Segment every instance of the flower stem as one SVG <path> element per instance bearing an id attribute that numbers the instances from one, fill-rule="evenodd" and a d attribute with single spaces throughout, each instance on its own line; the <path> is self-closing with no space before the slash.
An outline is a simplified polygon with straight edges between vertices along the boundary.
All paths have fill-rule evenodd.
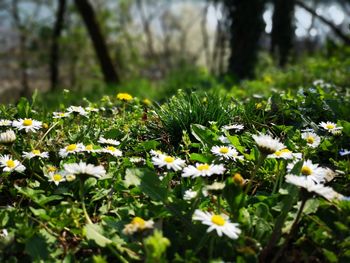
<path id="1" fill-rule="evenodd" d="M 278 262 L 278 260 L 283 253 L 286 248 L 287 247 L 290 240 L 294 235 L 297 229 L 298 225 L 300 219 L 304 208 L 307 200 L 306 196 L 305 198 L 304 196 L 302 200 L 295 220 L 291 228 L 291 230 L 285 240 L 284 243 L 275 256 L 272 261 L 272 263 Z"/>
<path id="2" fill-rule="evenodd" d="M 87 212 L 84 199 L 84 182 L 81 178 L 80 181 L 80 187 L 79 192 L 82 205 L 83 212 L 85 216 L 86 220 L 88 224 L 93 224 L 93 223 L 90 218 Z"/>

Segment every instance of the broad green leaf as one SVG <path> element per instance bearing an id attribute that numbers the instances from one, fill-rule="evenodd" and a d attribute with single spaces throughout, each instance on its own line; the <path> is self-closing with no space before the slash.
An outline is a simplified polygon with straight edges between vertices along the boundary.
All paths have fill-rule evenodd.
<path id="1" fill-rule="evenodd" d="M 168 190 L 167 188 L 161 186 L 161 182 L 159 178 L 154 172 L 147 169 L 146 169 L 139 170 L 142 171 L 141 179 L 141 183 L 139 187 L 142 191 L 152 199 L 156 201 L 160 201 L 164 202 L 167 200 Z"/>
<path id="2" fill-rule="evenodd" d="M 95 241 L 98 246 L 104 247 L 107 245 L 112 243 L 112 240 L 109 239 L 104 236 L 104 235 L 100 233 L 103 232 L 101 227 L 95 224 L 87 224 L 84 228 L 85 233 L 88 240 L 89 239 Z"/>
<path id="3" fill-rule="evenodd" d="M 202 125 L 196 124 L 192 124 L 191 127 L 191 131 L 192 135 L 206 147 L 212 148 L 211 147 L 215 145 L 216 145 L 214 132 L 212 132 L 206 127 Z"/>
<path id="4" fill-rule="evenodd" d="M 140 179 L 143 173 L 140 169 L 134 168 L 128 168 L 127 170 L 126 168 L 124 183 L 125 187 L 129 187 L 132 185 L 136 186 L 140 185 L 141 181 L 141 179 Z"/>
<path id="5" fill-rule="evenodd" d="M 191 153 L 193 154 L 190 154 L 190 160 L 195 161 L 197 161 L 203 163 L 211 163 L 213 158 L 210 156 L 202 154 L 195 153 Z"/>
<path id="6" fill-rule="evenodd" d="M 30 255 L 34 262 L 35 261 L 40 261 L 45 262 L 46 259 L 48 259 L 49 253 L 48 249 L 48 245 L 44 237 L 40 236 L 42 235 L 35 234 L 34 236 L 27 240 L 26 244 L 25 245 L 25 251 Z"/>

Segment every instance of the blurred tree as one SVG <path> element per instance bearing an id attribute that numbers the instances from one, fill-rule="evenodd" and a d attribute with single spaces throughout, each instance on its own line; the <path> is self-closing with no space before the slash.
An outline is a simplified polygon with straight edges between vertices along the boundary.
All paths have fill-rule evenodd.
<path id="1" fill-rule="evenodd" d="M 66 7 L 66 0 L 59 0 L 58 5 L 55 22 L 52 35 L 51 51 L 50 58 L 50 73 L 51 89 L 54 90 L 56 89 L 58 84 L 59 78 L 59 61 L 60 57 L 59 52 L 59 39 L 63 28 L 64 22 L 64 18 Z"/>
<path id="2" fill-rule="evenodd" d="M 294 31 L 293 21 L 294 15 L 295 0 L 273 0 L 274 10 L 272 20 L 271 45 L 271 52 L 274 54 L 278 54 L 279 65 L 284 66 L 288 59 L 288 57 L 293 45 Z"/>
<path id="3" fill-rule="evenodd" d="M 342 31 L 343 30 L 336 25 L 330 20 L 323 16 L 319 14 L 313 9 L 311 8 L 302 1 L 298 0 L 296 0 L 296 5 L 302 8 L 317 18 L 325 24 L 331 28 L 335 35 L 339 37 L 345 44 L 350 45 L 350 37 Z"/>
<path id="4" fill-rule="evenodd" d="M 106 83 L 119 83 L 120 79 L 115 69 L 110 56 L 108 52 L 107 46 L 96 18 L 94 10 L 92 6 L 88 0 L 74 0 L 77 8 L 84 21 L 87 30 L 89 34 L 91 39 L 97 56 L 100 63 L 101 69 Z"/>
<path id="5" fill-rule="evenodd" d="M 228 66 L 228 73 L 236 77 L 240 80 L 246 78 L 254 77 L 254 68 L 257 58 L 257 54 L 259 47 L 259 42 L 260 36 L 264 29 L 265 25 L 263 18 L 263 13 L 265 5 L 265 0 L 223 0 L 224 8 L 226 12 L 227 25 L 230 33 L 230 45 L 231 53 Z"/>

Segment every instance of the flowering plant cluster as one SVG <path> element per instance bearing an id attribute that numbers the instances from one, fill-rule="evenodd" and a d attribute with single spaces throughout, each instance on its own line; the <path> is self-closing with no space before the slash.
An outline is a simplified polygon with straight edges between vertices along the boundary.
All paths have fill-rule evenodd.
<path id="1" fill-rule="evenodd" d="M 189 126 L 181 126 L 182 137 L 170 138 L 179 134 L 171 124 L 175 117 L 158 114 L 167 104 L 155 108 L 149 100 L 141 100 L 126 93 L 120 93 L 113 97 L 104 97 L 99 103 L 82 106 L 70 106 L 45 114 L 25 100 L 14 106 L 0 107 L 0 245 L 2 249 L 0 261 L 11 260 L 54 262 L 58 261 L 131 262 L 157 258 L 180 262 L 200 262 L 210 260 L 249 262 L 294 262 L 311 254 L 316 261 L 349 261 L 350 169 L 349 151 L 350 124 L 346 110 L 350 108 L 348 95 L 332 94 L 333 98 L 342 100 L 343 109 L 324 107 L 324 111 L 308 115 L 306 107 L 313 103 L 318 105 L 324 97 L 319 96 L 313 101 L 298 94 L 283 93 L 273 95 L 269 98 L 249 98 L 244 103 L 232 102 L 227 109 L 220 109 L 226 118 L 201 123 L 200 111 L 192 110 L 184 115 L 197 112 L 199 116 L 188 116 Z M 204 96 L 203 103 L 208 103 L 208 97 Z M 175 110 L 172 114 L 181 114 Z"/>

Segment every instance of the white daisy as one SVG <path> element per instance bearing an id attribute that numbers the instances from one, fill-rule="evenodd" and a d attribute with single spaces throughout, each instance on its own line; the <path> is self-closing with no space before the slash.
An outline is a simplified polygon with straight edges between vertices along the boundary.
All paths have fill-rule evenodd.
<path id="1" fill-rule="evenodd" d="M 140 217 L 134 217 L 130 223 L 125 225 L 124 229 L 122 231 L 123 234 L 127 235 L 131 235 L 135 233 L 136 232 L 142 231 L 146 229 L 152 229 L 154 225 L 154 221 L 152 220 L 147 220 L 147 221 Z"/>
<path id="2" fill-rule="evenodd" d="M 83 151 L 85 147 L 82 143 L 77 143 L 79 144 L 71 144 L 67 146 L 66 147 L 59 150 L 59 154 L 62 158 L 66 157 L 70 154 L 71 154 Z"/>
<path id="3" fill-rule="evenodd" d="M 19 162 L 18 160 L 12 159 L 10 155 L 0 155 L 0 165 L 3 169 L 4 172 L 13 172 L 11 171 L 24 172 L 26 168 L 26 167 Z"/>
<path id="4" fill-rule="evenodd" d="M 99 178 L 103 177 L 106 175 L 106 171 L 103 166 L 95 166 L 92 164 L 88 164 L 84 162 L 80 161 L 79 163 L 74 163 L 64 164 L 64 169 L 67 174 L 80 175 L 90 175 Z"/>
<path id="5" fill-rule="evenodd" d="M 194 199 L 198 195 L 197 191 L 194 191 L 191 189 L 187 190 L 186 190 L 184 194 L 183 199 L 188 201 Z"/>
<path id="6" fill-rule="evenodd" d="M 122 156 L 122 151 L 121 151 L 118 149 L 112 146 L 108 146 L 100 150 L 100 152 L 107 153 L 113 155 L 114 157 L 118 157 Z"/>
<path id="7" fill-rule="evenodd" d="M 129 159 L 130 162 L 135 163 L 143 163 L 143 164 L 145 163 L 145 159 L 141 157 L 135 156 L 131 157 Z"/>
<path id="8" fill-rule="evenodd" d="M 223 130 L 234 130 L 235 132 L 240 131 L 244 129 L 244 125 L 238 124 L 229 124 L 231 125 L 226 125 L 221 128 Z"/>
<path id="9" fill-rule="evenodd" d="M 207 163 L 196 163 L 195 166 L 191 165 L 188 166 L 183 169 L 183 171 L 182 176 L 185 177 L 193 177 L 193 178 L 201 176 L 210 176 L 214 174 L 223 174 L 225 170 L 224 166 L 221 164 L 217 165 L 213 164 L 208 165 Z"/>
<path id="10" fill-rule="evenodd" d="M 288 149 L 287 148 L 279 150 L 274 153 L 267 156 L 269 158 L 284 159 L 288 160 L 289 159 L 300 159 L 302 158 L 302 154 L 300 153 L 294 153 Z"/>
<path id="11" fill-rule="evenodd" d="M 304 176 L 289 175 L 291 174 L 287 175 L 286 176 L 286 182 L 297 186 L 305 189 L 309 192 L 314 192 L 320 195 L 329 200 L 337 199 L 341 200 L 344 196 L 338 193 L 331 188 L 332 187 L 325 186 L 322 184 L 318 184 L 311 180 L 309 180 Z"/>
<path id="12" fill-rule="evenodd" d="M 99 109 L 92 107 L 86 107 L 85 110 L 89 112 L 98 112 L 99 110 Z"/>
<path id="13" fill-rule="evenodd" d="M 171 169 L 175 171 L 183 170 L 182 169 L 184 165 L 185 167 L 185 161 L 181 159 L 166 155 L 162 154 L 158 156 L 153 156 L 152 159 L 153 164 L 159 167 L 164 167 L 165 165 L 167 169 Z"/>
<path id="14" fill-rule="evenodd" d="M 342 132 L 340 131 L 344 128 L 340 126 L 337 126 L 337 124 L 332 122 L 326 121 L 328 122 L 322 122 L 318 125 L 327 131 L 333 134 L 338 134 Z"/>
<path id="15" fill-rule="evenodd" d="M 242 160 L 244 157 L 240 155 L 236 149 L 230 146 L 214 146 L 211 148 L 211 152 L 215 155 L 218 156 L 222 159 L 233 159 L 234 161 L 238 159 Z"/>
<path id="16" fill-rule="evenodd" d="M 258 135 L 254 135 L 252 136 L 258 146 L 261 151 L 262 152 L 266 154 L 272 154 L 282 149 L 286 148 L 286 146 L 282 143 L 281 143 L 279 139 L 275 139 L 269 135 L 260 134 Z"/>
<path id="17" fill-rule="evenodd" d="M 159 158 L 160 155 L 164 155 L 164 153 L 162 151 L 158 150 L 151 150 L 150 153 L 152 156 L 158 156 Z"/>
<path id="18" fill-rule="evenodd" d="M 69 112 L 53 112 L 53 118 L 55 119 L 64 118 L 70 116 L 71 113 Z"/>
<path id="19" fill-rule="evenodd" d="M 41 128 L 42 126 L 42 122 L 28 118 L 24 119 L 20 119 L 15 121 L 13 121 L 12 125 L 19 130 L 23 130 L 23 129 L 27 132 L 32 131 L 30 132 L 35 132 Z"/>
<path id="20" fill-rule="evenodd" d="M 67 112 L 70 113 L 77 113 L 81 115 L 86 117 L 88 114 L 88 113 L 83 107 L 79 106 L 69 106 L 71 107 L 67 108 Z"/>
<path id="21" fill-rule="evenodd" d="M 12 126 L 12 121 L 4 119 L 0 119 L 0 126 Z"/>
<path id="22" fill-rule="evenodd" d="M 346 149 L 342 149 L 339 151 L 339 155 L 341 156 L 345 156 L 350 154 L 350 150 Z"/>
<path id="23" fill-rule="evenodd" d="M 318 166 L 318 164 L 313 164 L 311 160 L 305 160 L 303 163 L 300 174 L 309 180 L 312 181 L 316 183 L 322 183 L 326 180 L 325 178 L 327 173 L 326 169 L 323 168 Z M 293 170 L 294 165 L 293 163 L 289 163 L 287 167 L 288 172 L 291 172 L 292 168 Z"/>
<path id="24" fill-rule="evenodd" d="M 226 136 L 222 135 L 217 139 L 221 140 L 219 141 L 225 144 L 229 144 L 230 142 L 228 138 Z"/>
<path id="25" fill-rule="evenodd" d="M 6 132 L 0 133 L 0 143 L 3 144 L 8 144 L 13 143 L 16 139 L 16 135 L 14 131 L 12 130 L 7 130 Z"/>
<path id="26" fill-rule="evenodd" d="M 35 149 L 30 152 L 23 152 L 22 157 L 26 159 L 30 159 L 34 157 L 47 158 L 49 158 L 49 156 L 48 152 L 42 152 L 39 150 Z"/>
<path id="27" fill-rule="evenodd" d="M 91 144 L 87 145 L 84 145 L 83 149 L 80 151 L 91 153 L 92 152 L 96 152 L 96 150 L 94 150 L 94 146 Z"/>
<path id="28" fill-rule="evenodd" d="M 98 141 L 98 143 L 112 145 L 117 146 L 121 143 L 119 141 L 112 139 L 105 139 L 104 137 L 100 137 Z"/>
<path id="29" fill-rule="evenodd" d="M 231 223 L 227 215 L 221 214 L 219 215 L 208 212 L 206 212 L 196 209 L 193 216 L 193 220 L 197 220 L 202 222 L 202 224 L 208 225 L 207 233 L 212 232 L 210 231 L 216 230 L 217 234 L 221 237 L 224 234 L 230 238 L 233 239 L 237 239 L 241 233 L 241 231 L 238 227 L 238 223 Z"/>
<path id="30" fill-rule="evenodd" d="M 321 139 L 318 135 L 313 132 L 305 132 L 301 134 L 302 139 L 304 139 L 307 143 L 308 146 L 312 148 L 315 148 L 319 146 Z"/>
<path id="31" fill-rule="evenodd" d="M 47 175 L 49 179 L 47 180 L 50 182 L 56 183 L 55 184 L 57 187 L 61 182 L 66 181 L 66 178 L 64 173 L 58 173 L 52 172 Z"/>

